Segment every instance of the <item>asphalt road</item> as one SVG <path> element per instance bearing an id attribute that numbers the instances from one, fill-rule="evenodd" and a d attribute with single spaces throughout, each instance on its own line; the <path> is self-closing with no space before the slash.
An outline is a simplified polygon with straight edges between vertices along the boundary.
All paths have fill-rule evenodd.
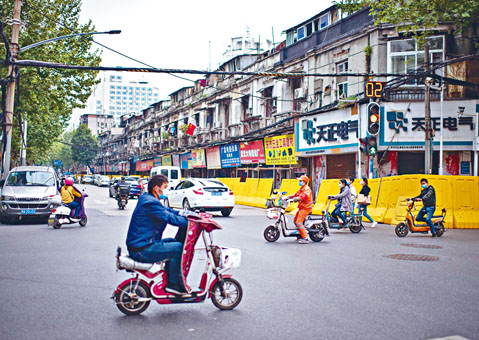
<path id="1" fill-rule="evenodd" d="M 221 245 L 240 248 L 243 255 L 241 267 L 230 272 L 243 285 L 244 295 L 241 304 L 232 311 L 219 311 L 208 299 L 205 303 L 164 306 L 152 303 L 146 312 L 140 316 L 126 317 L 116 307 L 110 297 L 116 286 L 130 275 L 125 272 L 116 272 L 114 259 L 116 247 L 124 244 L 130 216 L 137 200 L 130 200 L 126 210 L 118 211 L 115 200 L 108 198 L 107 189 L 88 186 L 87 212 L 90 221 L 84 229 L 75 224 L 55 230 L 44 224 L 0 225 L 0 339 L 181 339 L 225 338 L 232 339 L 427 339 L 458 335 L 471 339 L 479 339 L 479 230 L 449 230 L 442 238 L 434 239 L 425 235 L 410 235 L 402 239 L 396 237 L 392 227 L 383 225 L 354 234 L 347 231 L 333 231 L 332 236 L 319 243 L 297 244 L 290 238 L 281 238 L 275 243 L 267 243 L 263 238 L 263 230 L 269 223 L 262 209 L 237 206 L 230 217 L 216 217 L 224 229 L 214 232 L 215 241 Z M 418 254 L 438 257 L 437 261 L 404 261 L 387 258 L 390 254 Z M 198 251 L 190 282 L 196 281 L 204 263 L 204 256 Z M 415 248 L 419 245 L 440 245 L 439 249 Z"/>

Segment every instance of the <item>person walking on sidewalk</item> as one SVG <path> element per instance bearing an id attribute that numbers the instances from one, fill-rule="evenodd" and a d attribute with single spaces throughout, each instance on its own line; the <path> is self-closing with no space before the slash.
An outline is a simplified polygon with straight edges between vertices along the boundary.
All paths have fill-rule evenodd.
<path id="1" fill-rule="evenodd" d="M 366 177 L 362 177 L 360 183 L 362 186 L 362 188 L 359 194 L 364 196 L 360 197 L 364 199 L 361 202 L 359 196 L 358 199 L 358 206 L 359 212 L 361 215 L 360 219 L 362 222 L 362 216 L 366 217 L 372 224 L 370 227 L 372 228 L 376 227 L 377 223 L 371 217 L 367 212 L 367 206 L 369 205 L 370 199 L 369 194 L 371 190 L 369 186 L 368 185 L 368 180 Z"/>
<path id="2" fill-rule="evenodd" d="M 416 221 L 425 222 L 429 225 L 431 231 L 432 237 L 436 237 L 435 227 L 431 219 L 436 209 L 436 199 L 435 190 L 433 186 L 429 185 L 427 179 L 421 178 L 421 184 L 422 190 L 420 194 L 412 199 L 416 201 L 421 201 L 421 199 L 423 203 L 423 207 L 419 212 L 416 218 Z M 423 216 L 426 215 L 426 218 Z"/>
<path id="3" fill-rule="evenodd" d="M 353 209 L 353 213 L 354 213 L 356 198 L 357 200 L 357 193 L 356 189 L 353 184 L 355 179 L 352 175 L 348 177 L 347 183 L 350 189 L 351 194 L 351 198 Z"/>

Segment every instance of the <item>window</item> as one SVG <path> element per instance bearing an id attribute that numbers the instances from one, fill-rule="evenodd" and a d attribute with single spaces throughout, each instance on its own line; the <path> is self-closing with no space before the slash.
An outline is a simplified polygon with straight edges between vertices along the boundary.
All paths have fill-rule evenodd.
<path id="1" fill-rule="evenodd" d="M 171 179 L 175 180 L 179 178 L 178 171 L 179 170 L 171 170 Z"/>
<path id="2" fill-rule="evenodd" d="M 404 39 L 400 40 L 388 41 L 388 72 L 393 73 L 405 74 L 412 73 L 424 67 L 424 50 L 418 47 L 416 42 L 412 39 Z M 429 46 L 430 61 L 433 65 L 442 62 L 444 58 L 444 43 L 443 36 L 428 37 L 427 39 Z M 416 80 L 412 80 L 408 85 L 417 85 Z M 435 73 L 439 74 L 442 72 L 439 68 Z"/>
<path id="3" fill-rule="evenodd" d="M 338 99 L 344 99 L 348 97 L 348 83 L 346 82 L 342 83 L 339 83 L 338 86 Z"/>
<path id="4" fill-rule="evenodd" d="M 303 38 L 304 38 L 305 34 L 305 29 L 306 28 L 302 27 L 298 29 L 297 32 L 297 40 L 299 40 Z"/>
<path id="5" fill-rule="evenodd" d="M 326 14 L 321 17 L 320 18 L 320 29 L 322 29 L 328 26 L 329 24 L 329 14 L 330 13 Z"/>
<path id="6" fill-rule="evenodd" d="M 341 62 L 336 65 L 336 73 L 347 73 L 348 71 L 348 61 L 343 61 L 345 62 Z"/>

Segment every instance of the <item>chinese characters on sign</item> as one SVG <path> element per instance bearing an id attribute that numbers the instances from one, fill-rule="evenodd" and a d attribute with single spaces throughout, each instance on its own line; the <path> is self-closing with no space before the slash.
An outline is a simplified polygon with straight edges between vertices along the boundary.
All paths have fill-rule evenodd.
<path id="1" fill-rule="evenodd" d="M 240 166 L 240 159 L 239 144 L 237 143 L 233 143 L 235 144 L 231 144 L 220 146 L 220 150 L 221 166 L 223 168 Z"/>
<path id="2" fill-rule="evenodd" d="M 221 167 L 220 155 L 219 146 L 216 146 L 206 149 L 207 169 L 220 169 Z"/>
<path id="3" fill-rule="evenodd" d="M 264 163 L 264 152 L 263 141 L 253 141 L 255 142 L 240 143 L 240 154 L 241 164 Z"/>
<path id="4" fill-rule="evenodd" d="M 265 158 L 266 164 L 271 165 L 278 165 L 297 164 L 294 148 L 294 134 L 289 135 L 285 135 L 273 137 L 268 137 L 264 139 L 265 151 Z"/>
<path id="5" fill-rule="evenodd" d="M 473 117 L 444 117 L 442 122 L 443 128 L 452 131 L 457 131 L 459 126 L 469 126 L 471 132 L 474 128 Z M 408 119 L 404 117 L 404 112 L 388 111 L 386 115 L 387 120 L 389 123 L 389 128 L 399 132 L 400 128 L 407 133 L 407 127 Z M 421 117 L 415 117 L 411 119 L 412 125 L 412 131 L 425 131 L 425 118 Z M 441 127 L 440 117 L 431 117 L 431 126 L 434 131 L 439 131 Z"/>
<path id="6" fill-rule="evenodd" d="M 314 125 L 317 119 L 313 118 L 312 120 L 302 120 L 303 128 L 303 138 L 307 143 L 309 145 L 319 143 L 322 141 L 329 142 L 334 142 L 340 140 L 348 140 L 350 136 L 350 132 L 356 139 L 358 136 L 358 121 L 356 120 L 340 121 L 342 122 L 322 125 Z"/>
<path id="7" fill-rule="evenodd" d="M 192 159 L 192 164 L 193 168 L 204 168 L 206 167 L 205 150 L 203 149 L 195 149 L 191 151 Z"/>
<path id="8" fill-rule="evenodd" d="M 181 160 L 180 164 L 182 169 L 192 169 L 192 157 L 191 152 L 187 152 L 189 153 L 184 153 L 180 155 Z"/>

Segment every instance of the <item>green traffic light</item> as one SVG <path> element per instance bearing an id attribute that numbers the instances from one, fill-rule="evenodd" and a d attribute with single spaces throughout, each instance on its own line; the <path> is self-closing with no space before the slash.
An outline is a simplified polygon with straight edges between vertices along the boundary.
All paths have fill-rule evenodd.
<path id="1" fill-rule="evenodd" d="M 370 146 L 369 150 L 369 154 L 372 156 L 376 155 L 377 151 L 377 147 L 375 146 Z"/>

